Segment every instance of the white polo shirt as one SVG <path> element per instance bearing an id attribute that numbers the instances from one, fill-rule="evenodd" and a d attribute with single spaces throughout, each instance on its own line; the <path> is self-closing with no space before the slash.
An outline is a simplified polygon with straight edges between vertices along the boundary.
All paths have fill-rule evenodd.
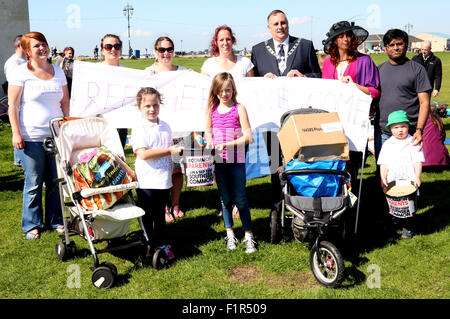
<path id="1" fill-rule="evenodd" d="M 172 187 L 172 175 L 173 163 L 170 155 L 156 159 L 143 160 L 136 156 L 135 166 L 135 170 L 140 189 L 168 189 Z M 145 119 L 141 119 L 132 129 L 131 140 L 134 152 L 140 148 L 151 149 L 158 149 L 167 148 L 173 145 L 172 138 L 172 132 L 170 126 L 165 122 L 158 119 L 159 123 L 153 123 Z"/>
<path id="2" fill-rule="evenodd" d="M 400 140 L 392 136 L 383 144 L 378 159 L 377 164 L 379 165 L 383 164 L 388 166 L 387 183 L 398 180 L 408 180 L 413 181 L 415 180 L 414 165 L 416 163 L 420 163 L 425 161 L 423 151 L 419 149 L 419 145 L 413 146 L 412 143 L 412 136 L 408 135 L 407 139 Z"/>

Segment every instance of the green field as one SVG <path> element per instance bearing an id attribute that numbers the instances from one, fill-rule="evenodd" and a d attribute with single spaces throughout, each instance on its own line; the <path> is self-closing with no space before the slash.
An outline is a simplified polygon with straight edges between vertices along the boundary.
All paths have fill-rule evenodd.
<path id="1" fill-rule="evenodd" d="M 222 220 L 217 214 L 218 200 L 216 187 L 184 188 L 181 201 L 187 217 L 167 226 L 173 238 L 177 261 L 167 269 L 157 270 L 142 267 L 140 258 L 132 254 L 101 254 L 99 260 L 115 263 L 119 273 L 117 285 L 110 290 L 99 290 L 92 285 L 90 268 L 93 263 L 87 243 L 79 237 L 74 237 L 79 252 L 76 258 L 63 263 L 56 259 L 55 246 L 60 240 L 55 232 L 46 231 L 38 241 L 26 241 L 20 227 L 23 180 L 22 171 L 14 166 L 10 127 L 7 123 L 0 128 L 0 299 L 9 299 L 202 299 L 372 299 L 448 299 L 450 295 L 450 231 L 449 198 L 450 171 L 423 173 L 417 218 L 417 234 L 412 240 L 400 240 L 400 232 L 385 232 L 379 221 L 385 213 L 383 200 L 378 197 L 379 187 L 376 181 L 374 157 L 369 157 L 365 169 L 358 234 L 340 245 L 346 261 L 346 278 L 341 289 L 326 289 L 316 282 L 309 268 L 309 243 L 297 243 L 288 230 L 280 244 L 269 244 L 270 177 L 252 179 L 246 184 L 256 240 L 260 243 L 259 252 L 249 255 L 244 253 L 242 243 L 237 251 L 227 251 L 224 244 L 225 231 Z M 443 62 L 444 73 L 442 89 L 437 101 L 450 103 L 450 53 L 437 53 Z M 176 58 L 174 63 L 198 71 L 205 58 Z M 150 60 L 120 60 L 124 66 L 142 69 L 150 65 Z M 386 54 L 372 55 L 376 65 L 386 60 Z M 126 147 L 127 161 L 132 167 L 134 161 L 131 148 Z M 235 219 L 237 237 L 243 237 L 240 219 Z M 73 284 L 75 270 L 79 270 L 80 287 Z M 450 119 L 444 119 L 448 137 L 450 129 Z M 379 286 L 373 286 L 375 275 L 379 275 Z M 133 231 L 139 227 L 134 220 L 131 225 Z"/>

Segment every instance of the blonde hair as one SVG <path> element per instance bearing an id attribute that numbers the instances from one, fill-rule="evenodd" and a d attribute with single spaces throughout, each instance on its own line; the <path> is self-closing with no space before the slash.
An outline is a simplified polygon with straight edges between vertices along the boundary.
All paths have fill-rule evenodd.
<path id="1" fill-rule="evenodd" d="M 209 94 L 207 109 L 206 114 L 210 116 L 213 107 L 221 102 L 218 97 L 217 97 L 223 89 L 229 85 L 231 85 L 233 93 L 232 100 L 233 104 L 237 102 L 237 92 L 235 83 L 233 77 L 229 72 L 223 72 L 218 74 L 213 78 L 210 89 Z"/>
<path id="2" fill-rule="evenodd" d="M 144 95 L 156 95 L 160 104 L 162 104 L 162 95 L 155 89 L 151 87 L 144 87 L 139 90 L 136 97 L 136 103 L 138 108 L 140 108 L 142 101 Z"/>

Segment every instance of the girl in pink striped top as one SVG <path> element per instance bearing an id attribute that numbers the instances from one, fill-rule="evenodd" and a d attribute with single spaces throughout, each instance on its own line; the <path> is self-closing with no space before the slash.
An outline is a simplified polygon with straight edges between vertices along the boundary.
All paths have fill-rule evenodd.
<path id="1" fill-rule="evenodd" d="M 206 139 L 209 148 L 215 148 L 216 152 L 215 175 L 223 213 L 224 224 L 227 234 L 226 240 L 228 249 L 232 250 L 237 248 L 238 242 L 233 231 L 232 206 L 236 205 L 239 210 L 244 232 L 245 232 L 246 253 L 254 253 L 257 245 L 253 237 L 250 212 L 248 205 L 245 186 L 246 182 L 245 155 L 245 146 L 252 142 L 252 134 L 246 108 L 236 101 L 237 91 L 232 75 L 226 72 L 218 74 L 213 78 L 209 94 L 208 106 L 206 113 Z"/>

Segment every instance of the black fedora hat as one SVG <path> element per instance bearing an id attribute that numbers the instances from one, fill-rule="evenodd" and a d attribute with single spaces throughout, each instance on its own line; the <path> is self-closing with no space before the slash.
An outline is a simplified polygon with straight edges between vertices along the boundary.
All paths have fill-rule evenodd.
<path id="1" fill-rule="evenodd" d="M 341 22 L 334 23 L 330 29 L 330 31 L 326 34 L 327 38 L 321 42 L 324 46 L 324 52 L 329 54 L 329 49 L 335 37 L 340 34 L 349 31 L 353 32 L 359 44 L 363 43 L 367 38 L 369 34 L 368 31 L 361 27 L 356 26 L 354 22 L 340 21 Z"/>

